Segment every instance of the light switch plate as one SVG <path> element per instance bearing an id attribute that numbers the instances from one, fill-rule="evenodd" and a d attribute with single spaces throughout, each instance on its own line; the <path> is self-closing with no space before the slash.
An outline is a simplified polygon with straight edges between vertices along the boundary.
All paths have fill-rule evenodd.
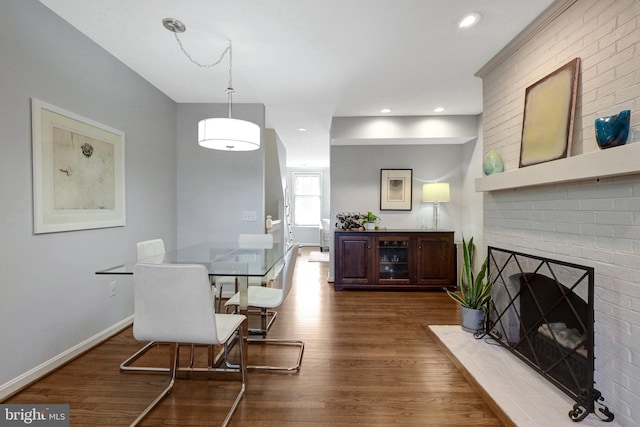
<path id="1" fill-rule="evenodd" d="M 256 221 L 257 219 L 256 211 L 243 211 L 242 216 L 243 221 Z"/>

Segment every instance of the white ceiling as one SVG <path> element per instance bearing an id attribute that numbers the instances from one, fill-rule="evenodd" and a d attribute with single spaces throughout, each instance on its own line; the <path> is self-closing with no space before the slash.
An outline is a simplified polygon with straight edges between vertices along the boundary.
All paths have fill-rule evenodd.
<path id="1" fill-rule="evenodd" d="M 231 40 L 233 44 L 233 70 L 234 102 L 263 103 L 266 108 L 266 125 L 277 132 L 287 148 L 287 166 L 327 167 L 329 163 L 330 126 L 332 116 L 378 116 L 382 107 L 393 108 L 391 115 L 406 116 L 434 115 L 433 108 L 443 105 L 446 115 L 475 115 L 482 111 L 481 80 L 473 75 L 548 6 L 553 0 L 172 0 L 39 0 L 178 103 L 223 103 L 227 102 L 228 60 L 213 68 L 201 68 L 190 62 L 180 49 L 172 33 L 163 27 L 161 19 L 169 17 L 182 21 L 188 29 L 179 36 L 192 59 L 204 64 L 215 62 Z M 457 22 L 466 12 L 479 11 L 483 17 L 479 25 L 465 31 L 457 29 Z"/>

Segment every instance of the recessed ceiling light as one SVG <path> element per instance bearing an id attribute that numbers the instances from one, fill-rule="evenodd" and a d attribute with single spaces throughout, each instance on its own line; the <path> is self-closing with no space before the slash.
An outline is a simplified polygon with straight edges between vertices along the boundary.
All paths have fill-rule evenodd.
<path id="1" fill-rule="evenodd" d="M 433 111 L 437 113 L 439 113 L 445 111 L 445 108 L 443 107 L 436 107 Z"/>
<path id="2" fill-rule="evenodd" d="M 298 131 L 302 132 L 306 132 L 308 129 L 303 127 L 299 127 L 301 128 L 298 128 Z"/>
<path id="3" fill-rule="evenodd" d="M 463 17 L 459 22 L 459 28 L 467 28 L 471 27 L 475 25 L 481 20 L 482 16 L 480 13 L 476 12 L 471 12 Z"/>
<path id="4" fill-rule="evenodd" d="M 389 113 L 393 110 L 390 108 L 383 108 L 379 111 L 382 113 Z"/>

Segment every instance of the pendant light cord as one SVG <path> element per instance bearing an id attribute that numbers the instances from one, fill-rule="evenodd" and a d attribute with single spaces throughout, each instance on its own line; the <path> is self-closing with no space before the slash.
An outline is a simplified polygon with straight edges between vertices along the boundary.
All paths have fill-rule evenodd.
<path id="1" fill-rule="evenodd" d="M 218 60 L 213 63 L 207 64 L 203 64 L 193 59 L 191 55 L 187 52 L 182 43 L 179 37 L 177 32 L 173 32 L 175 38 L 180 48 L 184 54 L 191 62 L 199 67 L 204 68 L 211 68 L 216 66 L 220 64 L 224 57 L 227 52 L 231 52 L 231 48 L 231 42 L 229 42 L 229 46 L 222 52 Z M 231 59 L 230 59 L 230 73 L 231 75 Z M 230 54 L 230 58 L 231 58 L 231 53 Z"/>
<path id="2" fill-rule="evenodd" d="M 228 95 L 228 117 L 232 119 L 232 98 L 234 91 L 232 83 L 232 46 L 230 41 L 229 46 L 222 55 L 221 58 L 223 57 L 225 52 L 229 51 L 229 77 L 228 86 L 226 92 Z"/>
<path id="3" fill-rule="evenodd" d="M 183 53 L 192 63 L 201 68 L 212 68 L 220 64 L 224 58 L 227 53 L 229 54 L 229 70 L 228 85 L 226 92 L 228 95 L 228 114 L 229 118 L 232 118 L 232 96 L 234 92 L 232 81 L 232 44 L 229 40 L 229 46 L 222 52 L 217 61 L 209 64 L 202 64 L 194 59 L 186 50 L 183 45 L 178 35 L 178 31 L 172 31 L 177 42 L 180 48 Z"/>

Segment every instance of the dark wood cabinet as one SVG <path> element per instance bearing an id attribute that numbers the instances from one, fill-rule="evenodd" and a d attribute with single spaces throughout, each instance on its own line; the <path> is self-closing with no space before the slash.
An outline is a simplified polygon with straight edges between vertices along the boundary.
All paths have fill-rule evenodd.
<path id="1" fill-rule="evenodd" d="M 341 283 L 348 285 L 366 285 L 371 283 L 374 279 L 374 253 L 373 248 L 375 244 L 375 239 L 364 233 L 351 233 L 338 235 L 336 232 L 335 243 L 336 253 L 342 254 L 342 262 L 336 262 L 336 276 L 340 275 Z"/>
<path id="2" fill-rule="evenodd" d="M 429 290 L 456 289 L 456 251 L 452 231 L 386 231 L 335 231 L 335 263 L 334 286 L 336 290 L 349 289 L 384 289 Z"/>
<path id="3" fill-rule="evenodd" d="M 454 288 L 456 277 L 456 252 L 453 240 L 453 234 L 433 233 L 432 235 L 426 236 L 417 235 L 415 240 L 417 249 L 416 264 L 416 284 L 442 288 L 440 287 Z"/>

